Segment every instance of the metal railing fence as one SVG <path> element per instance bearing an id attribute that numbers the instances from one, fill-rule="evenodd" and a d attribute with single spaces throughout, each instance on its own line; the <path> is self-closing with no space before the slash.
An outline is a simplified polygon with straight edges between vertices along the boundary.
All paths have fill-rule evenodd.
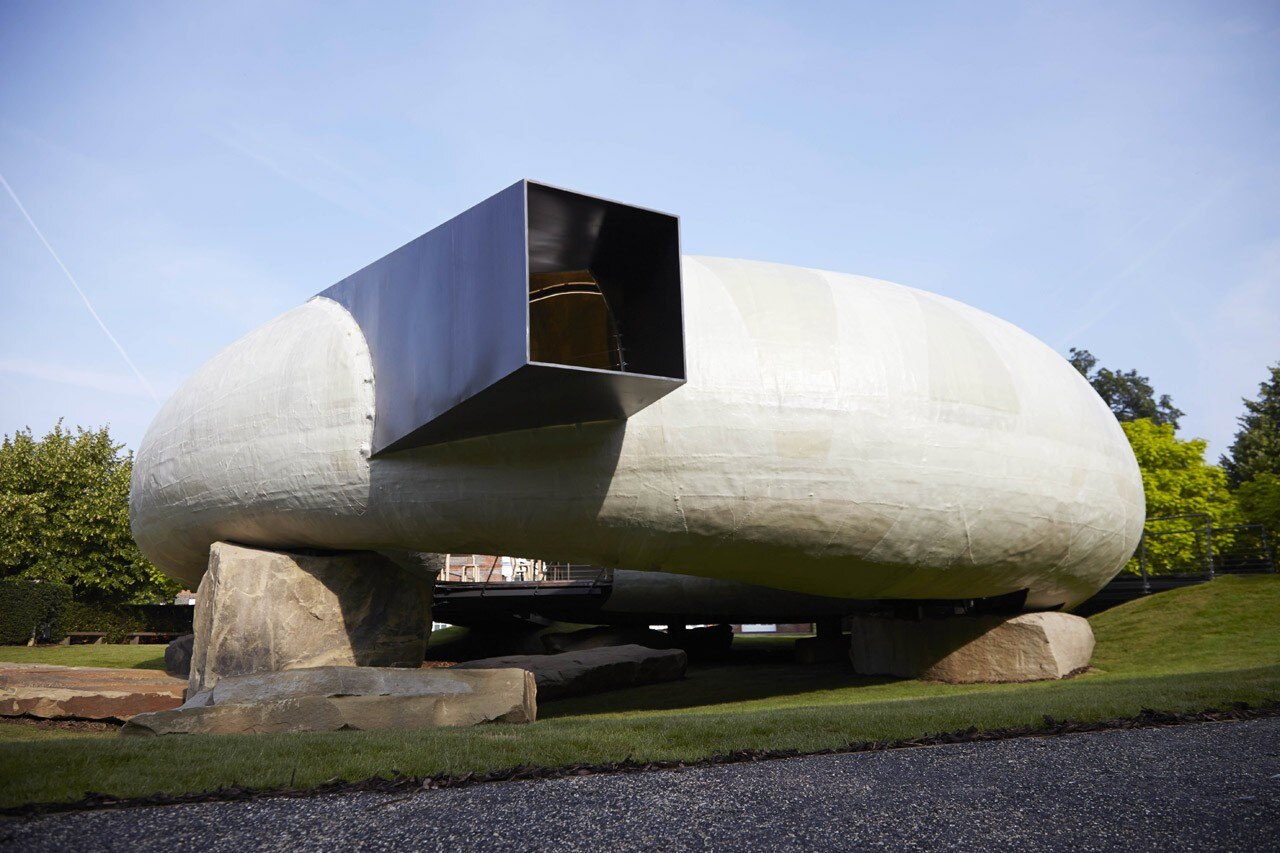
<path id="1" fill-rule="evenodd" d="M 1152 576 L 1202 576 L 1207 581 L 1220 574 L 1271 572 L 1276 570 L 1274 548 L 1267 529 L 1261 524 L 1215 526 L 1205 512 L 1148 518 L 1136 553 L 1128 568 L 1143 579 L 1143 592 L 1150 592 Z"/>

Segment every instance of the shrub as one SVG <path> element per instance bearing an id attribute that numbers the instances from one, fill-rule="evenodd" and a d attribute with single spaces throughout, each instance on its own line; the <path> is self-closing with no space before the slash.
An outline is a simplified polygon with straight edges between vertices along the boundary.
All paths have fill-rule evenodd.
<path id="1" fill-rule="evenodd" d="M 1206 463 L 1204 457 L 1206 442 L 1202 439 L 1181 440 L 1176 437 L 1173 426 L 1156 424 L 1146 418 L 1120 424 L 1129 440 L 1141 471 L 1146 502 L 1147 528 L 1147 571 L 1151 574 L 1168 574 L 1203 570 L 1206 558 L 1203 528 L 1207 522 L 1217 528 L 1235 524 L 1239 517 L 1234 498 L 1228 489 L 1227 476 L 1221 468 Z M 1226 550 L 1232 546 L 1233 534 L 1224 532 L 1214 535 L 1215 549 Z M 1202 518 L 1153 521 L 1161 518 L 1195 514 Z M 1139 571 L 1139 561 L 1136 556 L 1125 567 L 1132 572 Z"/>
<path id="2" fill-rule="evenodd" d="M 170 598 L 181 587 L 165 577 L 141 555 L 131 535 L 128 516 L 128 497 L 133 457 L 110 438 L 107 429 L 66 431 L 59 422 L 49 434 L 37 439 L 28 428 L 0 440 L 0 554 L 0 577 L 69 583 L 77 599 L 108 604 L 139 603 Z"/>
<path id="3" fill-rule="evenodd" d="M 50 582 L 11 580 L 0 580 L 0 644 L 26 643 L 35 633 L 41 640 L 60 641 L 66 632 L 66 611 L 71 602 L 71 588 L 63 584 Z"/>
<path id="4" fill-rule="evenodd" d="M 82 602 L 71 602 L 66 611 L 66 632 L 104 632 L 106 642 L 121 642 L 134 632 L 158 632 L 191 633 L 193 607 L 172 605 L 104 605 Z"/>

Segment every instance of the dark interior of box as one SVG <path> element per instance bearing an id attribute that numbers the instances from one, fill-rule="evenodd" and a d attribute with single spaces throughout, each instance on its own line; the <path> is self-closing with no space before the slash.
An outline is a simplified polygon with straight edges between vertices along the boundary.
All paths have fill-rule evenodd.
<path id="1" fill-rule="evenodd" d="M 529 349 L 531 361 L 682 379 L 684 368 L 678 237 L 678 222 L 674 217 L 530 183 L 528 188 L 529 302 Z"/>

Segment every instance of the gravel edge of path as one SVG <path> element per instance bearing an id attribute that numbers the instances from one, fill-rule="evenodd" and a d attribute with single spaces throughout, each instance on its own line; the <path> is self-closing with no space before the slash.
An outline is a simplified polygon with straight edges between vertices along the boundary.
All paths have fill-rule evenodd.
<path id="1" fill-rule="evenodd" d="M 1042 724 L 986 730 L 974 727 L 915 738 L 887 741 L 852 741 L 840 747 L 814 751 L 788 750 L 741 750 L 697 759 L 641 762 L 628 757 L 620 762 L 558 766 L 520 765 L 487 773 L 443 774 L 424 776 L 379 776 L 353 781 L 334 779 L 309 787 L 256 788 L 241 786 L 229 786 L 205 792 L 126 797 L 91 792 L 80 800 L 49 803 L 33 803 L 0 809 L 0 820 L 30 818 L 59 813 L 210 802 L 239 802 L 281 797 L 302 798 L 349 792 L 392 793 L 455 788 L 498 783 L 608 774 L 620 774 L 776 760 L 800 757 L 897 750 L 949 744 L 971 743 L 1116 730 L 1155 728 L 1211 722 L 1250 720 L 1280 716 L 1280 702 L 1271 702 L 1256 708 L 1237 702 L 1226 708 L 1211 708 L 1196 712 L 1176 713 L 1144 709 L 1134 716 L 1091 722 L 1059 720 L 1045 714 Z"/>

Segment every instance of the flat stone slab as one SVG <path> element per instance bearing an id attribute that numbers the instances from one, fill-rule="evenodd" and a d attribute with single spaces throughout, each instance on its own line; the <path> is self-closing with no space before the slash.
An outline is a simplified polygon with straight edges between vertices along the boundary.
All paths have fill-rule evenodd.
<path id="1" fill-rule="evenodd" d="M 595 648 L 549 655 L 517 655 L 463 662 L 449 670 L 454 672 L 479 669 L 516 668 L 530 672 L 536 680 L 539 696 L 544 700 L 587 694 L 626 687 L 676 680 L 683 677 L 687 666 L 687 657 L 684 651 L 677 649 L 657 650 L 638 645 L 626 645 Z"/>
<path id="2" fill-rule="evenodd" d="M 1007 616 L 962 616 L 916 620 L 878 617 L 859 617 L 851 620 L 850 655 L 855 671 L 864 674 L 876 674 L 959 683 L 992 682 L 1021 682 L 1062 678 L 1088 666 L 1094 646 L 1094 637 L 1087 619 L 1061 612 L 1038 612 Z"/>
<path id="3" fill-rule="evenodd" d="M 548 655 L 582 651 L 606 647 L 617 647 L 634 645 L 655 649 L 668 649 L 674 646 L 673 638 L 665 633 L 642 627 L 614 626 L 597 626 L 570 632 L 550 633 L 542 636 L 542 642 L 545 650 Z"/>
<path id="4" fill-rule="evenodd" d="M 313 731 L 407 729 L 474 725 L 487 722 L 522 723 L 536 720 L 537 690 L 532 674 L 515 668 L 468 672 L 439 668 L 417 670 L 335 666 L 297 669 L 282 672 L 223 678 L 211 689 L 198 694 L 179 709 L 135 716 L 120 732 L 126 735 L 283 733 Z"/>
<path id="5" fill-rule="evenodd" d="M 156 670 L 61 666 L 60 665 L 0 663 L 0 716 L 30 716 L 45 719 L 78 719 L 112 721 L 124 721 L 138 714 L 173 709 L 182 704 L 187 681 Z"/>

